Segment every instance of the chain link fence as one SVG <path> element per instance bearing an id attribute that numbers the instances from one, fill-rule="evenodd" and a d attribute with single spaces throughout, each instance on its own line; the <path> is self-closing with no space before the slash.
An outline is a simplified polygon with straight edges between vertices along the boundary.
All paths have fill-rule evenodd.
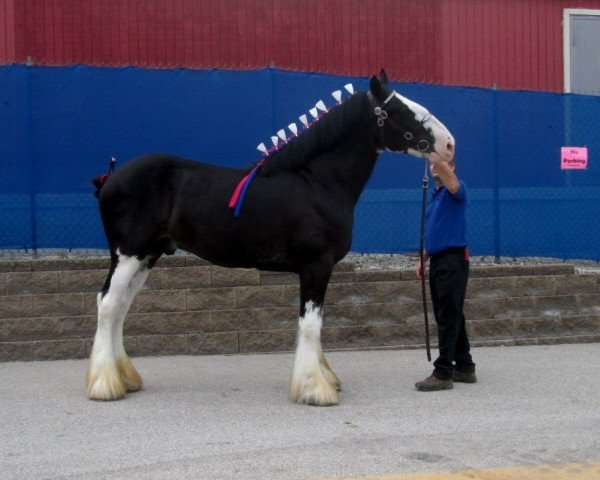
<path id="1" fill-rule="evenodd" d="M 90 179 L 105 172 L 112 155 L 121 163 L 149 151 L 163 151 L 215 164 L 244 168 L 260 158 L 255 146 L 308 111 L 321 98 L 330 106 L 335 104 L 329 93 L 352 81 L 357 91 L 368 88 L 368 79 L 289 72 L 272 69 L 246 71 L 151 70 L 138 68 L 34 67 L 12 65 L 0 67 L 0 144 L 2 155 L 2 174 L 0 178 L 0 251 L 27 251 L 43 249 L 83 250 L 107 248 Z M 596 220 L 600 203 L 600 173 L 596 155 L 600 148 L 596 124 L 600 116 L 600 97 L 400 83 L 392 84 L 397 91 L 425 106 L 449 127 L 457 141 L 457 173 L 467 183 L 469 198 L 468 220 L 471 254 L 510 257 L 529 256 L 600 260 L 600 226 Z M 357 207 L 352 251 L 367 253 L 408 253 L 417 251 L 419 242 L 423 161 L 406 155 L 383 153 Z M 560 170 L 561 146 L 587 146 L 590 162 L 586 170 Z"/>

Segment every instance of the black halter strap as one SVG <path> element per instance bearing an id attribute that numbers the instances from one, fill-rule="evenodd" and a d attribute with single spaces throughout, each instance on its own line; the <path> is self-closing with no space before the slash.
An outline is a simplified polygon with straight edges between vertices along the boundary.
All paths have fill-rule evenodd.
<path id="1" fill-rule="evenodd" d="M 426 350 L 428 361 L 431 361 L 430 340 L 425 279 L 425 263 L 424 246 L 425 230 L 426 200 L 428 188 L 428 169 L 429 163 L 426 159 L 425 166 L 425 171 L 422 183 L 423 187 L 421 225 L 419 256 L 421 267 L 421 285 L 424 316 Z M 369 90 L 366 95 L 373 107 L 373 111 L 377 118 L 377 123 L 379 127 L 384 127 L 386 120 L 396 130 L 403 133 L 404 138 L 409 141 L 414 138 L 413 133 L 405 129 L 392 120 L 384 109 L 385 105 L 395 96 L 396 92 L 393 90 L 383 103 L 379 102 Z M 423 149 L 416 148 L 421 151 L 425 151 L 429 147 L 429 143 L 424 140 L 420 140 L 425 144 Z M 432 116 L 429 112 L 419 123 L 423 124 Z M 384 146 L 383 129 L 380 130 L 382 148 Z"/>
<path id="2" fill-rule="evenodd" d="M 380 103 L 370 91 L 368 91 L 367 96 L 373 107 L 373 111 L 377 118 L 377 123 L 379 127 L 383 127 L 387 121 L 393 129 L 402 133 L 405 140 L 410 141 L 414 139 L 414 134 L 410 131 L 404 128 L 392 119 L 384 108 L 392 98 L 397 94 L 393 90 L 383 103 Z M 426 151 L 430 145 L 426 140 L 420 140 L 416 149 L 421 152 Z M 432 116 L 429 112 L 420 122 L 421 126 Z M 383 139 L 383 128 L 380 132 L 382 147 L 384 146 Z M 408 147 L 404 150 L 407 151 Z"/>

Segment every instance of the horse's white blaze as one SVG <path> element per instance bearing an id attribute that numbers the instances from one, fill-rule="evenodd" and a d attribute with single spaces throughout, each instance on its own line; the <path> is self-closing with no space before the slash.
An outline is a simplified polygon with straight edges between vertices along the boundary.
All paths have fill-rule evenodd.
<path id="1" fill-rule="evenodd" d="M 435 141 L 433 146 L 434 152 L 430 153 L 424 153 L 409 147 L 408 151 L 411 155 L 419 157 L 429 157 L 436 154 L 440 156 L 442 159 L 447 161 L 452 159 L 454 155 L 454 149 L 455 141 L 452 135 L 443 123 L 434 116 L 423 106 L 395 92 L 396 97 L 408 107 L 415 114 L 415 118 L 419 121 L 426 119 L 423 124 L 425 128 L 429 130 L 433 136 Z"/>
<path id="2" fill-rule="evenodd" d="M 335 386 L 328 381 L 321 365 L 322 351 L 320 337 L 322 325 L 322 309 L 316 306 L 310 300 L 305 307 L 305 315 L 299 319 L 299 327 L 295 358 L 290 385 L 290 397 L 292 401 L 314 405 L 334 405 L 339 403 L 339 398 Z"/>
<path id="3" fill-rule="evenodd" d="M 125 317 L 135 295 L 148 275 L 148 271 L 142 268 L 142 262 L 134 257 L 129 257 L 118 254 L 118 262 L 111 279 L 109 288 L 105 295 L 99 294 L 97 298 L 98 310 L 98 324 L 88 370 L 88 396 L 93 399 L 109 400 L 122 397 L 128 389 L 137 389 L 141 387 L 141 380 L 132 365 L 124 350 L 122 330 Z"/>
<path id="4" fill-rule="evenodd" d="M 427 109 L 421 105 L 407 98 L 396 92 L 395 91 L 395 96 L 411 110 L 415 113 L 417 120 L 421 120 L 426 117 L 429 113 Z"/>

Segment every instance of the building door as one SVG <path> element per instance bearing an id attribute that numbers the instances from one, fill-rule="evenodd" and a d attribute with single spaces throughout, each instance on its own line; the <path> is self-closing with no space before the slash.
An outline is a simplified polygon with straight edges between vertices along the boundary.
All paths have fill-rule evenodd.
<path id="1" fill-rule="evenodd" d="M 593 95 L 600 95 L 600 10 L 570 9 L 565 9 L 563 16 L 564 60 L 565 64 L 564 73 L 565 92 Z"/>

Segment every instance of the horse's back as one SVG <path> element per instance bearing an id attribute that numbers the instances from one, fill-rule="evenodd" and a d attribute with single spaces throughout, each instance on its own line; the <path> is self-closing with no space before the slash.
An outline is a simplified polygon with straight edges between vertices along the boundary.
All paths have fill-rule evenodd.
<path id="1" fill-rule="evenodd" d="M 111 191 L 111 184 L 120 189 L 136 189 L 140 186 L 146 185 L 154 187 L 154 182 L 158 182 L 163 184 L 171 182 L 181 176 L 180 174 L 187 171 L 196 171 L 204 169 L 219 168 L 203 163 L 168 154 L 160 153 L 151 153 L 136 158 L 129 161 L 115 171 L 108 179 L 100 194 L 100 198 L 105 197 L 116 192 Z"/>
<path id="2" fill-rule="evenodd" d="M 168 249 L 157 248 L 168 254 L 175 246 L 169 235 L 174 211 L 180 198 L 183 187 L 188 179 L 193 177 L 198 182 L 213 183 L 212 177 L 222 175 L 234 175 L 232 170 L 167 154 L 151 153 L 134 159 L 126 163 L 112 174 L 101 188 L 98 198 L 100 211 L 105 230 L 111 249 L 117 249 L 138 255 L 148 254 L 148 245 L 163 244 L 168 243 Z"/>
<path id="3" fill-rule="evenodd" d="M 321 187 L 307 183 L 300 174 L 286 172 L 274 177 L 257 177 L 243 205 L 240 217 L 235 217 L 228 205 L 235 188 L 244 175 L 244 170 L 222 167 L 164 154 L 148 154 L 128 162 L 110 176 L 100 192 L 100 209 L 107 237 L 112 250 L 118 249 L 126 254 L 139 256 L 173 252 L 177 248 L 182 248 L 218 265 L 290 270 L 310 257 L 315 257 L 332 248 L 337 252 L 332 254 L 336 261 L 349 249 L 352 215 L 325 195 L 317 194 Z M 335 246 L 330 245 L 334 238 Z"/>

